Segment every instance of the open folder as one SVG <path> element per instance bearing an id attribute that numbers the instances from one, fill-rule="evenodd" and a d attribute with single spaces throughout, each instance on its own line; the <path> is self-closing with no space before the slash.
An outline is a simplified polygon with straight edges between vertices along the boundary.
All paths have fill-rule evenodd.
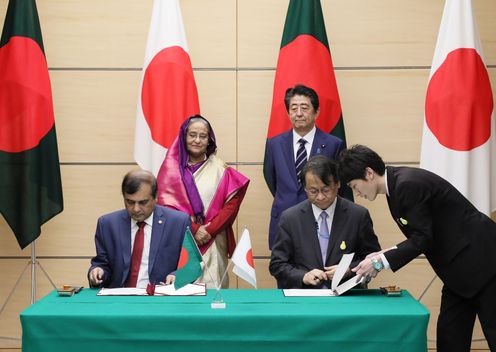
<path id="1" fill-rule="evenodd" d="M 177 290 L 175 289 L 173 284 L 167 285 L 156 285 L 154 293 L 155 296 L 183 296 L 206 295 L 206 285 L 203 283 L 199 283 L 197 284 L 189 284 Z M 97 295 L 100 296 L 123 296 L 144 295 L 148 295 L 145 288 L 102 288 Z"/>
<path id="2" fill-rule="evenodd" d="M 284 289 L 283 291 L 284 295 L 289 297 L 302 296 L 300 297 L 309 296 L 338 296 L 354 287 L 364 280 L 363 276 L 357 283 L 356 275 L 346 281 L 340 285 L 338 285 L 343 277 L 346 273 L 349 267 L 354 256 L 354 252 L 349 254 L 344 254 L 340 261 L 333 277 L 330 289 Z"/>

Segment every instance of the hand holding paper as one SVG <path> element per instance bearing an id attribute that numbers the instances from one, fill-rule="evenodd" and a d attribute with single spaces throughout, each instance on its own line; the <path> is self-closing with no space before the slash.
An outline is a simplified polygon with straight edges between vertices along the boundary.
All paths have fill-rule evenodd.
<path id="1" fill-rule="evenodd" d="M 283 290 L 284 296 L 338 296 L 345 292 L 354 287 L 363 281 L 363 278 L 360 278 L 357 282 L 357 277 L 355 276 L 346 281 L 340 285 L 338 285 L 341 280 L 347 272 L 352 260 L 355 254 L 353 253 L 343 255 L 334 273 L 330 290 L 322 289 L 318 289 L 314 290 L 310 289 L 289 289 Z"/>

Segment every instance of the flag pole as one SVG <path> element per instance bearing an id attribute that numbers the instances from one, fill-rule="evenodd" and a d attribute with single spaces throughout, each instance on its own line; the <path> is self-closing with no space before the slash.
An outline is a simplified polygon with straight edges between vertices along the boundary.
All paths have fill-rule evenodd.
<path id="1" fill-rule="evenodd" d="M 31 304 L 34 304 L 36 301 L 36 241 L 31 242 L 31 256 L 30 260 L 31 272 Z"/>

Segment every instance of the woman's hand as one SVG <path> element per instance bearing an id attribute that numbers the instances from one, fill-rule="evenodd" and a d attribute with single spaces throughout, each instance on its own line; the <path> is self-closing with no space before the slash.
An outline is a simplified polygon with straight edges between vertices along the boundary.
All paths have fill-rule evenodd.
<path id="1" fill-rule="evenodd" d="M 211 240 L 212 236 L 210 235 L 206 229 L 206 228 L 210 223 L 210 222 L 207 224 L 201 225 L 194 236 L 195 240 L 199 245 L 203 245 L 207 243 Z"/>

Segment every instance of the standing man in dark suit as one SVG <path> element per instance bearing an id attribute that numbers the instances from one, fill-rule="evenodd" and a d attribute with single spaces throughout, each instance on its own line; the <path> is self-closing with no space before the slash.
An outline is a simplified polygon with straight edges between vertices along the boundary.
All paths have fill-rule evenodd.
<path id="1" fill-rule="evenodd" d="M 477 210 L 457 189 L 444 179 L 426 170 L 406 167 L 386 167 L 380 156 L 366 146 L 356 145 L 340 154 L 340 168 L 341 181 L 347 183 L 357 195 L 372 201 L 380 194 L 386 194 L 391 215 L 407 239 L 394 247 L 370 255 L 352 270 L 360 276 L 375 277 L 382 268 L 390 268 L 395 271 L 401 268 L 419 255 L 424 254 L 443 283 L 441 304 L 437 327 L 437 350 L 441 352 L 446 351 L 470 351 L 472 333 L 476 315 L 478 316 L 485 336 L 492 351 L 496 350 L 496 224 L 488 217 Z"/>
<path id="2" fill-rule="evenodd" d="M 324 155 L 332 159 L 336 159 L 339 153 L 344 147 L 343 141 L 315 127 L 315 121 L 319 114 L 319 99 L 317 93 L 311 88 L 300 85 L 287 89 L 285 96 L 285 104 L 287 112 L 293 128 L 268 140 L 266 147 L 266 161 L 264 172 L 266 182 L 274 198 L 271 213 L 269 232 L 269 249 L 273 246 L 280 214 L 285 210 L 307 198 L 299 179 L 299 175 L 306 161 L 310 157 L 314 155 Z"/>
<path id="3" fill-rule="evenodd" d="M 150 172 L 142 170 L 135 170 L 126 174 L 122 183 L 122 193 L 124 200 L 125 209 L 99 217 L 95 237 L 96 250 L 97 254 L 91 261 L 91 266 L 88 272 L 88 278 L 91 287 L 134 287 L 145 288 L 148 283 L 173 282 L 174 276 L 169 274 L 176 270 L 186 229 L 191 223 L 189 216 L 181 212 L 156 205 L 157 183 L 155 178 Z"/>
<path id="4" fill-rule="evenodd" d="M 374 232 L 371 218 L 368 211 L 363 207 L 355 204 L 337 195 L 340 186 L 336 162 L 322 155 L 310 158 L 302 170 L 302 178 L 303 186 L 308 195 L 308 199 L 288 209 L 282 213 L 278 227 L 277 239 L 273 247 L 269 269 L 271 274 L 277 279 L 278 287 L 283 288 L 314 288 L 331 287 L 331 282 L 338 264 L 344 254 L 355 253 L 351 267 L 355 266 L 370 253 L 379 251 L 380 247 L 377 237 Z M 347 275 L 352 275 L 350 270 Z"/>

